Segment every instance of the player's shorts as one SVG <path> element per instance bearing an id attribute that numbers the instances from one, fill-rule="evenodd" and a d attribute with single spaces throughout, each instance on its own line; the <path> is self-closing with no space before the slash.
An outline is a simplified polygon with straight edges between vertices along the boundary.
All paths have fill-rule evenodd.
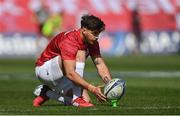
<path id="1" fill-rule="evenodd" d="M 59 65 L 59 62 L 62 62 L 58 60 L 60 59 L 59 57 L 61 56 L 58 56 L 54 57 L 54 58 L 50 60 L 45 62 L 42 66 L 37 66 L 35 69 L 36 76 L 37 76 L 40 81 L 44 84 L 48 86 L 52 89 L 58 92 L 59 93 L 61 93 L 63 89 L 64 92 L 66 88 L 67 91 L 68 88 L 72 88 L 72 83 L 73 85 L 72 81 L 70 81 L 67 77 L 63 76 L 63 74 L 62 70 Z"/>

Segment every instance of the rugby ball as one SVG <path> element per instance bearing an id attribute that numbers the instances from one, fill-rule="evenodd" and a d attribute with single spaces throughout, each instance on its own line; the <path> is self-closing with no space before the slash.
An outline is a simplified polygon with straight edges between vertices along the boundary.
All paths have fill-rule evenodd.
<path id="1" fill-rule="evenodd" d="M 104 94 L 107 98 L 109 100 L 118 100 L 124 95 L 125 89 L 125 81 L 121 79 L 117 78 L 115 78 L 113 79 L 106 84 L 104 88 Z"/>

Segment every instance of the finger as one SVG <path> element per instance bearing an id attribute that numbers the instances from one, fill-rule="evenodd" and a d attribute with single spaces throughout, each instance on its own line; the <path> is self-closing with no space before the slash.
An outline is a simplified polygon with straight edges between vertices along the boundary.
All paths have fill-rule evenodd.
<path id="1" fill-rule="evenodd" d="M 97 100 L 102 103 L 104 102 L 98 97 L 97 96 Z"/>
<path id="2" fill-rule="evenodd" d="M 97 96 L 97 100 L 102 103 L 103 103 L 103 100 L 100 100 L 102 99 Z"/>
<path id="3" fill-rule="evenodd" d="M 99 90 L 99 95 L 104 98 L 106 99 L 106 96 L 100 91 Z"/>
<path id="4" fill-rule="evenodd" d="M 104 102 L 106 102 L 107 101 L 105 96 L 103 94 L 99 94 L 99 98 Z"/>
<path id="5" fill-rule="evenodd" d="M 97 94 L 96 96 L 98 101 L 103 102 L 102 98 L 103 99 L 100 95 L 101 94 Z"/>
<path id="6" fill-rule="evenodd" d="M 101 93 L 101 96 L 106 99 L 106 96 L 105 95 Z"/>
<path id="7" fill-rule="evenodd" d="M 100 91 L 99 90 L 99 94 L 98 94 L 100 98 L 104 101 L 108 101 L 106 100 L 106 96 Z"/>
<path id="8" fill-rule="evenodd" d="M 104 84 L 100 85 L 98 87 L 102 88 L 106 85 Z"/>

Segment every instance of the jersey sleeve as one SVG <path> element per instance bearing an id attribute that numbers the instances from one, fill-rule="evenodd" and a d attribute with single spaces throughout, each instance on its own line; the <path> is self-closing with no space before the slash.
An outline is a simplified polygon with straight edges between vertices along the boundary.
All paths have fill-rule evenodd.
<path id="1" fill-rule="evenodd" d="M 78 49 L 78 47 L 72 42 L 68 41 L 64 41 L 60 46 L 61 59 L 62 58 L 64 60 L 76 60 L 76 56 Z"/>
<path id="2" fill-rule="evenodd" d="M 97 42 L 92 45 L 90 44 L 88 45 L 89 55 L 92 57 L 101 57 L 99 43 Z"/>

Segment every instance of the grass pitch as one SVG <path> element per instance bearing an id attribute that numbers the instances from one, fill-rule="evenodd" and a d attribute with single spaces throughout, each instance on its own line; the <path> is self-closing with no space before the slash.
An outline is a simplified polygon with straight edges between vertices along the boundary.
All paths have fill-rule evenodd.
<path id="1" fill-rule="evenodd" d="M 153 77 L 153 78 L 148 75 L 144 77 L 122 77 L 126 82 L 126 90 L 125 94 L 122 99 L 118 103 L 118 108 L 111 107 L 111 103 L 106 103 L 102 104 L 97 101 L 94 95 L 90 94 L 93 102 L 96 106 L 91 108 L 79 108 L 71 106 L 64 106 L 56 101 L 50 100 L 41 106 L 43 107 L 35 108 L 32 105 L 32 100 L 34 97 L 32 93 L 34 89 L 40 82 L 35 78 L 34 73 L 34 59 L 17 59 L 13 60 L 1 59 L 0 62 L 0 114 L 6 114 L 11 115 L 15 114 L 20 115 L 44 115 L 59 114 L 63 115 L 67 114 L 72 115 L 72 114 L 81 115 L 81 114 L 88 115 L 98 114 L 111 115 L 119 115 L 124 114 L 128 115 L 135 114 L 143 114 L 147 115 L 160 114 L 176 115 L 180 114 L 180 77 Z M 168 71 L 172 72 L 176 71 L 180 71 L 180 56 L 175 55 L 173 56 L 156 56 L 144 57 L 144 56 L 107 58 L 105 59 L 111 70 L 116 72 L 119 71 Z M 97 75 L 94 68 L 88 60 L 86 70 L 86 80 L 96 85 L 103 84 L 101 80 Z M 89 72 L 93 72 L 93 75 L 87 73 Z"/>

